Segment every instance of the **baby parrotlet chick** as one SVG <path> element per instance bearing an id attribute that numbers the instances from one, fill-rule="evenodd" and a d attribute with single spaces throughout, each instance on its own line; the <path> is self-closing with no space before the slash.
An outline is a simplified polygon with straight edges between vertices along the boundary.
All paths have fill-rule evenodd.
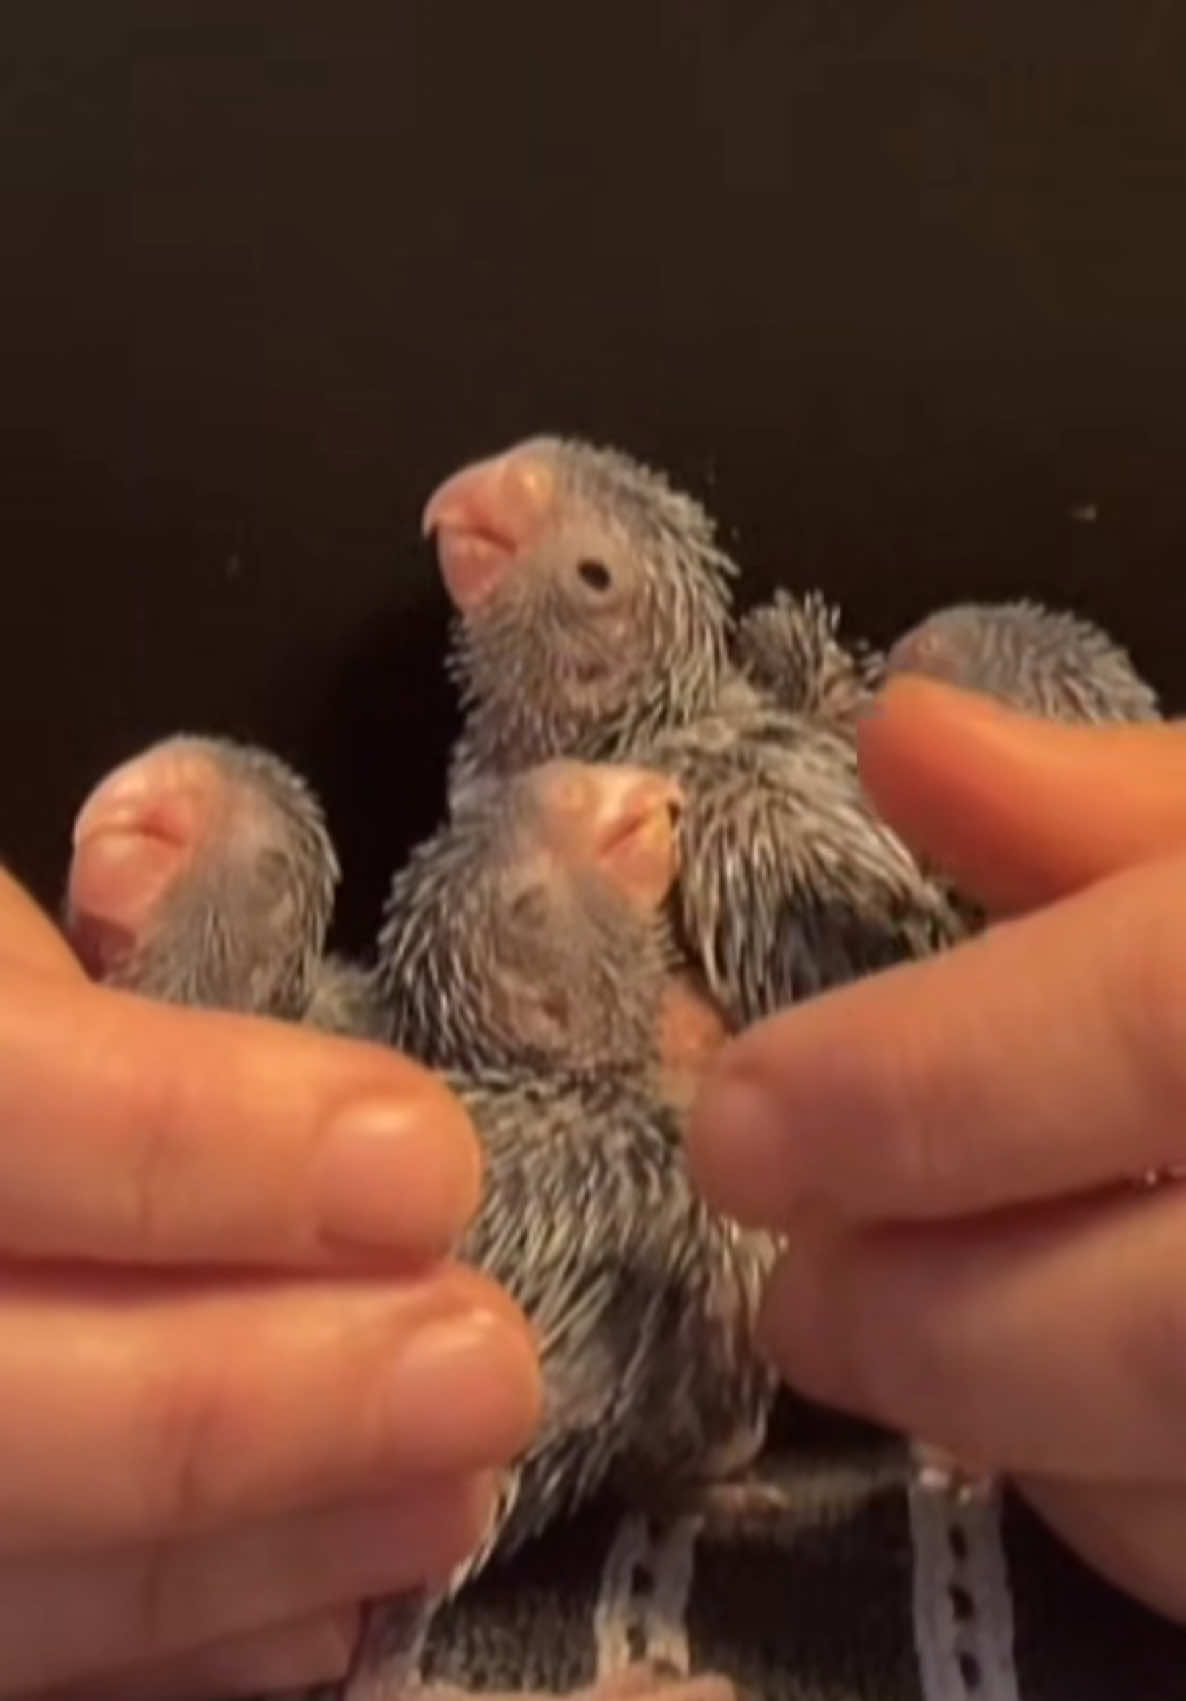
<path id="1" fill-rule="evenodd" d="M 65 911 L 65 931 L 92 976 L 170 1002 L 257 1012 L 355 1034 L 379 1034 L 384 1023 L 364 972 L 323 954 L 340 868 L 318 801 L 300 777 L 270 753 L 224 740 L 176 735 L 114 769 L 94 788 L 76 817 Z"/>
<path id="2" fill-rule="evenodd" d="M 670 943 L 664 911 L 676 874 L 680 791 L 668 776 L 623 765 L 557 761 L 466 789 L 453 816 L 395 876 L 380 944 L 379 979 L 389 999 L 398 1043 L 448 1070 L 482 1133 L 487 1191 L 461 1253 L 502 1281 L 531 1317 L 540 1338 L 545 1390 L 545 1420 L 522 1465 L 510 1474 L 489 1543 L 453 1585 L 494 1553 L 504 1554 L 607 1484 L 644 1495 L 647 1484 L 707 1481 L 731 1474 L 759 1451 L 776 1384 L 755 1353 L 752 1334 L 760 1289 L 776 1250 L 768 1237 L 744 1233 L 708 1213 L 689 1183 L 665 1050 L 672 1032 Z M 375 1621 L 352 1697 L 382 1697 L 391 1678 L 390 1641 L 382 1615 Z"/>
<path id="3" fill-rule="evenodd" d="M 392 882 L 379 941 L 379 978 L 391 1007 L 395 1042 L 429 1063 L 458 1067 L 614 1067 L 644 1054 L 651 1038 L 646 1027 L 655 984 L 668 970 L 672 951 L 655 919 L 674 876 L 674 826 L 682 800 L 677 785 L 668 777 L 632 767 L 556 761 L 468 789 L 447 824 L 416 848 Z"/>
<path id="4" fill-rule="evenodd" d="M 396 1022 L 454 1065 L 447 1076 L 469 1109 L 485 1151 L 484 1199 L 459 1253 L 500 1280 L 522 1305 L 538 1333 L 545 1387 L 544 1421 L 526 1454 L 507 1474 L 487 1542 L 451 1580 L 455 1590 L 495 1553 L 504 1554 L 604 1486 L 711 1477 L 745 1464 L 758 1451 L 775 1386 L 752 1345 L 759 1290 L 774 1248 L 712 1215 L 689 1184 L 678 1119 L 650 1088 L 668 969 L 662 911 L 676 868 L 676 789 L 665 776 L 560 764 L 486 799 L 491 825 L 481 828 L 479 799 L 396 879 L 384 937 L 381 986 L 396 995 Z M 70 882 L 72 916 L 118 949 L 91 962 L 127 986 L 269 1014 L 298 1005 L 292 962 L 316 998 L 315 952 L 325 918 L 300 887 L 316 877 L 307 850 L 316 803 L 296 781 L 282 791 L 307 809 L 301 823 L 274 806 L 281 765 L 228 744 L 190 740 L 155 747 L 96 790 L 82 812 Z M 353 1701 L 399 1696 L 435 1602 L 406 1599 L 375 1611 L 348 1692 Z M 577 1051 L 565 1059 L 563 1031 L 547 1012 L 516 1049 L 513 1020 L 523 987 L 550 969 L 560 973 L 576 1019 Z M 518 898 L 542 880 L 551 916 L 576 942 L 553 957 L 525 952 Z M 484 893 L 489 937 L 466 956 L 465 933 L 446 926 L 469 888 Z M 158 805 L 172 799 L 182 778 L 197 801 L 160 855 Z M 269 906 L 250 948 L 226 949 L 228 928 L 258 928 L 253 895 L 288 883 L 295 889 Z M 618 978 L 594 971 L 599 949 L 637 970 L 643 992 L 626 994 Z M 435 1032 L 425 1013 L 456 997 L 466 1014 Z M 466 965 L 505 989 L 491 998 L 466 985 Z M 423 904 L 433 907 L 442 928 L 422 930 Z M 284 913 L 303 937 L 270 923 Z M 629 935 L 631 957 L 621 954 L 615 930 Z M 681 1701 L 684 1684 L 654 1682 Z M 154 984 L 137 986 L 142 965 Z"/>
<path id="5" fill-rule="evenodd" d="M 887 656 L 888 673 L 911 672 L 984 693 L 1032 714 L 1070 722 L 1143 722 L 1161 718 L 1156 692 L 1139 676 L 1127 652 L 1100 627 L 1070 612 L 1051 610 L 1030 599 L 998 604 L 965 603 L 938 610 L 898 639 Z"/>
<path id="6" fill-rule="evenodd" d="M 617 452 L 557 438 L 536 438 L 458 472 L 433 493 L 424 515 L 457 616 L 451 662 L 467 716 L 450 775 L 455 800 L 480 777 L 495 778 L 556 756 L 634 761 L 672 773 L 684 789 L 678 909 L 680 942 L 729 1019 L 738 1024 L 869 969 L 936 949 L 963 932 L 958 916 L 864 799 L 846 729 L 810 712 L 791 714 L 744 675 L 733 659 L 729 583 L 736 569 L 715 543 L 712 522 L 694 499 L 674 491 L 662 476 Z"/>
<path id="7" fill-rule="evenodd" d="M 673 488 L 662 475 L 615 451 L 543 436 L 459 471 L 435 490 L 424 511 L 423 529 L 434 536 L 442 578 L 457 614 L 450 668 L 460 688 L 467 721 L 450 770 L 450 791 L 474 775 L 508 773 L 560 755 L 592 760 L 628 758 L 662 731 L 687 724 L 715 707 L 731 668 L 727 651 L 732 629 L 730 582 L 738 569 L 716 542 L 713 522 L 697 501 Z"/>
<path id="8" fill-rule="evenodd" d="M 739 619 L 732 651 L 737 664 L 750 682 L 790 713 L 804 715 L 841 727 L 850 727 L 860 708 L 881 685 L 885 658 L 861 639 L 843 640 L 840 635 L 841 610 L 814 590 L 798 596 L 780 587 L 768 602 L 754 607 Z"/>
<path id="9" fill-rule="evenodd" d="M 632 1072 L 680 1106 L 694 1089 L 694 1075 L 727 1034 L 723 1019 L 694 977 L 680 966 L 664 911 L 678 871 L 677 827 L 684 803 L 680 788 L 669 775 L 621 764 L 588 764 L 558 759 L 503 779 L 489 779 L 467 787 L 448 824 L 417 848 L 393 880 L 380 936 L 377 978 L 396 1044 L 432 1065 L 469 1070 L 497 1068 Z"/>
<path id="10" fill-rule="evenodd" d="M 759 702 L 724 699 L 718 713 L 655 741 L 649 757 L 678 778 L 684 790 L 677 935 L 702 973 L 709 992 L 734 1026 L 744 1026 L 788 1004 L 906 959 L 924 957 L 964 936 L 965 922 L 940 883 L 924 872 L 899 837 L 877 816 L 860 786 L 854 740 L 846 730 L 786 715 Z"/>

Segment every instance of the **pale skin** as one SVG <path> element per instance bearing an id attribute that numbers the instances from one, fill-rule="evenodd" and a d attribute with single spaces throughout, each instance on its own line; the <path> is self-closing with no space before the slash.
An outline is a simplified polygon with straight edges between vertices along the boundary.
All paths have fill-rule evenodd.
<path id="1" fill-rule="evenodd" d="M 88 983 L 58 932 L 11 880 L 0 874 L 0 1676 L 0 1696 L 179 1697 L 241 1695 L 341 1676 L 356 1635 L 359 1602 L 442 1576 L 479 1540 L 491 1505 L 489 1474 L 527 1442 L 539 1412 L 538 1372 L 526 1323 L 499 1288 L 447 1259 L 479 1197 L 479 1149 L 463 1111 L 433 1078 L 398 1055 L 261 1020 L 165 1007 Z"/>
<path id="2" fill-rule="evenodd" d="M 1005 1474 L 1088 1564 L 1159 1612 L 1186 1623 L 1186 1183 L 1135 1187 L 1143 1173 L 1186 1167 L 1186 722 L 1094 729 L 1043 724 L 936 684 L 905 678 L 891 684 L 858 732 L 862 777 L 875 802 L 904 837 L 988 905 L 999 925 L 946 955 L 886 972 L 772 1018 L 725 1046 L 698 1107 L 689 1139 L 694 1166 L 710 1199 L 750 1223 L 790 1230 L 791 1245 L 765 1300 L 765 1341 L 789 1380 L 808 1394 L 941 1444 L 965 1463 Z"/>

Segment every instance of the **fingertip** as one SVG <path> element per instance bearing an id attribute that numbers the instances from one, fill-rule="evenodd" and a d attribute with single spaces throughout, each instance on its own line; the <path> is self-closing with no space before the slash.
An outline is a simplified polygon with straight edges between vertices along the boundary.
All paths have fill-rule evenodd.
<path id="1" fill-rule="evenodd" d="M 18 1114 L 29 1138 L 9 1156 L 7 1213 L 0 1209 L 0 1241 L 13 1248 L 158 1264 L 203 1261 L 307 1267 L 350 1261 L 379 1251 L 404 1264 L 438 1260 L 458 1243 L 481 1198 L 481 1150 L 468 1112 L 440 1077 L 385 1047 L 246 1013 L 180 1007 L 80 979 L 72 988 L 26 984 L 6 1005 L 7 1109 Z"/>
<path id="2" fill-rule="evenodd" d="M 83 979 L 82 967 L 66 939 L 46 914 L 4 868 L 0 865 L 0 957 L 6 965 L 18 970 L 35 970 L 75 980 Z"/>
<path id="3" fill-rule="evenodd" d="M 162 1006 L 104 988 L 95 993 L 126 1006 L 112 1017 L 120 1023 L 124 1049 L 152 1055 L 154 1063 L 131 1090 L 147 1116 L 159 1105 L 176 1125 L 167 1144 L 185 1150 L 195 1168 L 208 1170 L 208 1184 L 237 1197 L 253 1181 L 255 1206 L 238 1217 L 243 1242 L 227 1245 L 223 1256 L 309 1264 L 383 1251 L 405 1263 L 439 1260 L 455 1248 L 480 1200 L 482 1163 L 479 1142 L 466 1108 L 442 1079 L 417 1061 L 378 1044 L 255 1015 Z M 132 1049 L 132 1006 L 144 1035 Z M 262 1199 L 257 1188 L 269 1173 L 273 1180 Z M 217 1054 L 222 1068 L 202 1068 Z"/>
<path id="4" fill-rule="evenodd" d="M 436 1493 L 426 1504 L 427 1510 L 425 1521 L 428 1526 L 422 1567 L 425 1584 L 431 1589 L 444 1588 L 456 1567 L 474 1553 L 486 1538 L 496 1517 L 499 1500 L 499 1476 L 492 1470 L 481 1470 L 461 1479 Z"/>
<path id="5" fill-rule="evenodd" d="M 447 1149 L 451 1184 L 450 1206 L 458 1235 L 471 1221 L 480 1205 L 484 1174 L 482 1145 L 471 1115 L 460 1097 L 437 1075 L 425 1073 L 421 1114 L 427 1124 L 434 1128 Z"/>
<path id="6" fill-rule="evenodd" d="M 890 806 L 897 800 L 900 765 L 924 769 L 962 751 L 960 741 L 970 736 L 1003 735 L 1010 738 L 1037 727 L 1040 733 L 1052 724 L 1020 713 L 992 697 L 920 675 L 904 673 L 891 676 L 857 718 L 856 739 L 860 778 L 879 807 Z"/>
<path id="7" fill-rule="evenodd" d="M 986 696 L 927 679 L 905 675 L 892 678 L 856 730 L 860 780 L 878 811 L 914 850 L 934 860 L 961 888 L 997 913 L 1015 913 L 1046 903 L 1124 868 L 1186 845 L 1186 728 L 1169 723 L 1069 723 L 1026 713 Z"/>
<path id="8" fill-rule="evenodd" d="M 336 1681 L 345 1675 L 360 1634 L 362 1619 L 361 1607 L 346 1607 L 312 1620 L 300 1626 L 287 1638 L 283 1656 L 290 1667 L 288 1673 L 267 1673 L 268 1690 L 295 1683 L 327 1683 Z"/>
<path id="9" fill-rule="evenodd" d="M 813 1258 L 813 1244 L 817 1239 L 804 1222 L 784 1250 L 769 1277 L 761 1301 L 756 1332 L 757 1348 L 788 1382 L 806 1396 L 819 1400 L 837 1400 L 849 1381 L 829 1365 L 845 1344 L 829 1322 L 823 1302 L 825 1287 L 821 1274 L 823 1260 L 819 1249 Z"/>
<path id="10" fill-rule="evenodd" d="M 1022 910 L 1057 893 L 1064 882 L 1059 870 L 1067 860 L 1065 803 L 1052 811 L 1049 800 L 1051 785 L 1065 789 L 1070 759 L 1072 780 L 1077 779 L 1081 758 L 1108 754 L 1085 730 L 1028 715 L 990 697 L 927 678 L 902 674 L 891 679 L 880 694 L 877 712 L 865 718 L 856 732 L 860 783 L 880 815 L 915 852 L 934 861 L 961 889 L 998 913 Z"/>
<path id="11" fill-rule="evenodd" d="M 540 1365 L 528 1332 L 504 1305 L 479 1303 L 420 1325 L 400 1348 L 388 1373 L 387 1444 L 423 1471 L 487 1468 L 504 1464 L 527 1446 L 538 1424 L 542 1405 Z"/>
<path id="12" fill-rule="evenodd" d="M 1052 1529 L 1103 1578 L 1163 1616 L 1169 1623 L 1186 1628 L 1186 1492 L 1154 1483 L 1081 1482 L 1018 1473 L 1012 1478 L 1015 1487 Z"/>
<path id="13" fill-rule="evenodd" d="M 168 1661 L 137 1666 L 108 1677 L 93 1677 L 46 1691 L 41 1701 L 208 1701 L 214 1696 L 227 1701 L 339 1682 L 345 1675 L 359 1634 L 361 1615 L 359 1609 L 346 1608 L 220 1640 Z"/>
<path id="14" fill-rule="evenodd" d="M 774 1224 L 781 1218 L 796 1190 L 795 1137 L 782 1115 L 775 1090 L 747 1061 L 746 1051 L 729 1046 L 709 1078 L 692 1110 L 686 1134 L 687 1155 L 694 1179 L 710 1206 L 748 1226 Z"/>
<path id="15" fill-rule="evenodd" d="M 426 1075 L 404 1083 L 403 1090 L 385 1096 L 374 1091 L 333 1110 L 323 1136 L 314 1183 L 322 1232 L 330 1248 L 388 1248 L 429 1257 L 442 1257 L 456 1245 L 477 1208 L 481 1187 L 481 1153 L 475 1130 L 461 1102 L 438 1081 Z"/>
<path id="16" fill-rule="evenodd" d="M 919 672 L 904 670 L 889 674 L 866 707 L 858 712 L 858 724 L 864 727 L 885 723 L 904 715 L 912 716 L 925 712 L 947 715 L 966 714 L 988 722 L 1032 722 L 1038 718 L 986 692 L 959 685 Z"/>

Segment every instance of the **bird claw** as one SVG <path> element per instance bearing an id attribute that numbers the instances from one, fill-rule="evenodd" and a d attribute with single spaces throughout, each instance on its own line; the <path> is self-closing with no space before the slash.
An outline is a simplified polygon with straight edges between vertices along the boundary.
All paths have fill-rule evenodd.
<path id="1" fill-rule="evenodd" d="M 738 1533 L 743 1530 L 767 1528 L 793 1510 L 794 1502 L 783 1484 L 754 1477 L 708 1482 L 681 1493 L 678 1503 L 670 1508 L 681 1516 L 699 1518 L 706 1534 Z"/>
<path id="2" fill-rule="evenodd" d="M 693 1519 L 698 1521 L 704 1534 L 734 1533 L 752 1527 L 763 1527 L 793 1511 L 796 1503 L 786 1484 L 771 1477 L 754 1474 L 690 1481 L 685 1479 L 667 1486 L 641 1485 L 633 1491 L 653 1517 L 664 1519 Z"/>

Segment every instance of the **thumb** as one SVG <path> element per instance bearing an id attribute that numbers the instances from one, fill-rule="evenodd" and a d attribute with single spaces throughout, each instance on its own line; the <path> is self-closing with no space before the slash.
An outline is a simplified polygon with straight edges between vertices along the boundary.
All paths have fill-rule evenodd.
<path id="1" fill-rule="evenodd" d="M 907 675 L 890 681 L 858 728 L 860 777 L 876 807 L 915 851 L 937 864 L 964 890 L 998 914 L 1035 908 L 1133 865 L 1172 854 L 1186 846 L 1186 722 L 1094 725 L 1070 725 L 1023 715 L 984 697 Z"/>
<path id="2" fill-rule="evenodd" d="M 4 869 L 0 867 L 0 959 L 11 967 L 24 968 L 67 978 L 82 978 L 83 970 L 65 938 L 47 915 L 37 905 L 32 898 Z"/>

